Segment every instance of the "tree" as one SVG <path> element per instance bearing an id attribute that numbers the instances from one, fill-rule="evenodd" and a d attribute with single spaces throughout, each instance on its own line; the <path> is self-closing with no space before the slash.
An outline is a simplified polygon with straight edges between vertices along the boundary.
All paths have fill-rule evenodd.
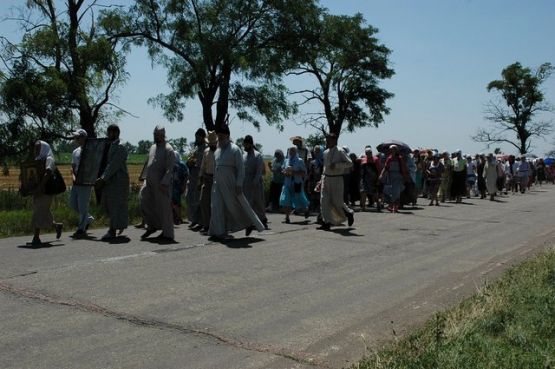
<path id="1" fill-rule="evenodd" d="M 150 149 L 153 144 L 153 142 L 148 140 L 140 140 L 138 143 L 136 153 L 141 155 L 148 154 Z"/>
<path id="2" fill-rule="evenodd" d="M 137 153 L 137 146 L 134 145 L 128 142 L 126 142 L 122 144 L 126 149 L 128 153 L 129 154 L 133 154 Z"/>
<path id="3" fill-rule="evenodd" d="M 226 124 L 230 115 L 230 108 L 236 111 L 237 117 L 260 127 L 261 119 L 282 129 L 281 121 L 296 112 L 296 106 L 288 102 L 287 90 L 281 82 L 281 75 L 289 66 L 289 54 L 284 46 L 290 37 L 289 31 L 292 25 L 316 8 L 313 0 L 302 1 L 290 0 L 163 0 L 159 1 L 137 0 L 129 10 L 114 10 L 104 14 L 114 38 L 127 38 L 147 47 L 154 62 L 164 65 L 168 71 L 168 82 L 171 88 L 171 92 L 151 100 L 160 105 L 169 121 L 182 120 L 186 100 L 197 97 L 202 105 L 204 125 L 209 131 Z"/>
<path id="4" fill-rule="evenodd" d="M 235 143 L 242 151 L 243 149 L 244 138 L 240 137 L 236 139 L 235 138 Z M 254 146 L 257 151 L 262 154 L 262 144 L 258 143 L 255 143 Z"/>
<path id="5" fill-rule="evenodd" d="M 309 135 L 306 140 L 306 146 L 311 149 L 315 147 L 316 146 L 320 146 L 325 147 L 326 145 L 326 140 L 325 135 L 321 132 L 317 132 L 317 133 Z"/>
<path id="6" fill-rule="evenodd" d="M 494 127 L 490 129 L 481 128 L 473 138 L 475 141 L 485 143 L 489 146 L 496 143 L 507 143 L 515 147 L 522 154 L 526 154 L 530 148 L 534 137 L 543 138 L 552 132 L 553 125 L 551 121 L 535 121 L 536 115 L 541 112 L 553 112 L 553 106 L 544 101 L 544 94 L 540 87 L 550 76 L 555 68 L 549 63 L 545 63 L 535 70 L 523 66 L 517 62 L 502 69 L 502 79 L 491 81 L 487 87 L 488 92 L 494 91 L 499 94 L 497 100 L 489 102 L 486 109 L 486 119 L 493 123 Z"/>
<path id="7" fill-rule="evenodd" d="M 320 108 L 318 112 L 309 114 L 306 122 L 324 134 L 333 133 L 339 136 L 344 128 L 350 132 L 362 127 L 377 126 L 383 122 L 384 114 L 390 113 L 385 102 L 394 95 L 379 86 L 379 81 L 393 76 L 394 72 L 388 65 L 389 49 L 379 42 L 376 37 L 377 29 L 367 25 L 361 14 L 353 16 L 337 16 L 322 11 L 310 22 L 304 23 L 296 30 L 298 37 L 304 40 L 295 51 L 300 62 L 291 74 L 295 76 L 311 76 L 316 82 L 317 87 L 299 90 L 292 93 L 302 97 L 301 105 L 315 102 Z"/>
<path id="8" fill-rule="evenodd" d="M 175 150 L 182 154 L 185 153 L 188 147 L 187 140 L 188 139 L 184 137 L 180 137 L 182 138 L 170 139 L 167 141 L 170 143 L 174 150 Z"/>
<path id="9" fill-rule="evenodd" d="M 3 77 L 0 87 L 0 108 L 4 115 L 1 131 L 14 138 L 39 138 L 51 141 L 67 137 L 69 132 L 77 125 L 86 130 L 90 137 L 96 137 L 97 126 L 122 111 L 110 101 L 114 91 L 125 79 L 124 66 L 127 47 L 105 37 L 97 26 L 95 9 L 110 7 L 95 0 L 66 0 L 64 10 L 56 9 L 56 0 L 28 0 L 18 19 L 23 31 L 21 42 L 14 43 L 4 37 L 0 38 L 2 51 Z M 6 136 L 2 136 L 3 146 L 16 148 L 21 142 L 5 140 Z"/>

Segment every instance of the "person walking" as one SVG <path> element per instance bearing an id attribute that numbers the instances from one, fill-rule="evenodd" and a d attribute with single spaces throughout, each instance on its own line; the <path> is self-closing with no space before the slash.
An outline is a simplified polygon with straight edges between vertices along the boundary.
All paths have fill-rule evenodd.
<path id="1" fill-rule="evenodd" d="M 82 185 L 76 184 L 76 178 L 80 165 L 81 157 L 81 153 L 87 139 L 87 132 L 83 129 L 79 129 L 73 132 L 74 141 L 79 145 L 72 153 L 72 161 L 71 168 L 73 184 L 70 194 L 69 203 L 70 207 L 79 214 L 77 229 L 72 236 L 74 238 L 80 238 L 86 236 L 86 231 L 94 219 L 89 213 L 89 208 L 90 198 L 92 190 L 92 186 L 88 185 Z"/>
<path id="2" fill-rule="evenodd" d="M 477 165 L 477 172 L 478 188 L 480 195 L 481 200 L 486 198 L 486 196 L 487 188 L 485 180 L 485 157 L 482 153 L 481 155 L 480 153 Z"/>
<path id="3" fill-rule="evenodd" d="M 530 164 L 528 162 L 526 156 L 522 155 L 521 158 L 520 163 L 518 166 L 518 173 L 520 184 L 519 182 L 520 187 L 520 191 L 523 195 L 524 194 L 529 184 L 529 179 L 531 172 Z"/>
<path id="4" fill-rule="evenodd" d="M 539 158 L 536 165 L 537 180 L 540 187 L 541 187 L 543 182 L 546 181 L 546 167 L 543 159 Z"/>
<path id="5" fill-rule="evenodd" d="M 107 214 L 109 219 L 109 228 L 106 234 L 101 238 L 104 240 L 109 240 L 116 237 L 116 232 L 122 233 L 128 226 L 128 209 L 129 177 L 127 163 L 128 154 L 127 150 L 120 140 L 120 129 L 117 125 L 113 124 L 107 127 L 107 139 L 110 145 L 107 156 L 107 164 L 104 170 L 95 183 L 95 188 L 101 189 L 101 203 L 103 208 Z"/>
<path id="6" fill-rule="evenodd" d="M 366 211 L 367 198 L 372 206 L 375 202 L 377 211 L 380 212 L 382 205 L 380 199 L 378 188 L 379 184 L 379 180 L 378 180 L 381 170 L 378 159 L 373 157 L 372 148 L 369 146 L 365 146 L 365 155 L 361 158 L 360 175 L 360 202 L 362 211 Z"/>
<path id="7" fill-rule="evenodd" d="M 493 201 L 497 191 L 497 163 L 494 156 L 491 152 L 487 157 L 487 159 L 484 165 L 484 170 L 483 174 L 486 184 L 487 191 L 489 195 L 490 201 Z"/>
<path id="8" fill-rule="evenodd" d="M 399 151 L 397 145 L 391 145 L 389 148 L 389 153 L 379 177 L 380 181 L 384 184 L 384 196 L 386 196 L 389 205 L 387 209 L 391 212 L 397 213 L 400 206 L 400 201 L 401 193 L 404 189 L 404 183 L 410 180 L 407 166 L 403 157 Z"/>
<path id="9" fill-rule="evenodd" d="M 173 170 L 175 162 L 175 154 L 171 145 L 166 142 L 166 133 L 165 128 L 161 126 L 157 126 L 154 131 L 154 145 L 150 148 L 146 171 L 146 177 L 144 190 L 142 194 L 141 205 L 141 210 L 144 215 L 147 226 L 146 232 L 140 238 L 144 240 L 159 230 L 163 230 L 157 238 L 174 241 L 174 227 L 172 214 L 171 201 Z"/>
<path id="10" fill-rule="evenodd" d="M 430 201 L 429 206 L 431 206 L 434 204 L 439 207 L 438 194 L 439 187 L 441 183 L 444 167 L 440 160 L 439 154 L 435 153 L 433 156 L 432 161 L 429 163 L 425 173 Z"/>
<path id="11" fill-rule="evenodd" d="M 188 167 L 182 159 L 178 151 L 174 151 L 175 156 L 175 160 L 173 170 L 172 196 L 172 206 L 173 220 L 175 225 L 183 224 L 182 213 L 182 195 L 185 193 L 188 179 Z"/>
<path id="12" fill-rule="evenodd" d="M 189 176 L 186 196 L 188 219 L 190 223 L 189 228 L 194 229 L 198 228 L 201 217 L 200 208 L 200 189 L 198 185 L 198 182 L 200 178 L 200 168 L 206 147 L 206 131 L 200 127 L 195 133 L 195 140 L 193 144 L 194 148 L 187 161 L 187 165 L 189 170 Z"/>
<path id="13" fill-rule="evenodd" d="M 442 174 L 442 180 L 440 185 L 439 192 L 440 201 L 443 203 L 448 200 L 451 192 L 452 177 L 453 169 L 453 163 L 447 151 L 442 153 L 442 158 L 441 160 L 444 167 Z"/>
<path id="14" fill-rule="evenodd" d="M 270 201 L 270 207 L 271 211 L 275 212 L 279 211 L 280 205 L 280 198 L 282 189 L 285 179 L 285 175 L 283 174 L 285 159 L 283 151 L 279 149 L 277 149 L 272 160 L 269 164 L 269 168 L 271 172 L 270 193 L 269 199 Z"/>
<path id="15" fill-rule="evenodd" d="M 319 229 L 329 231 L 332 226 L 340 225 L 347 220 L 350 227 L 354 222 L 354 212 L 344 203 L 344 173 L 352 168 L 353 163 L 345 152 L 337 147 L 337 135 L 331 133 L 326 136 L 327 148 L 324 152 L 323 163 L 323 173 L 321 181 L 321 214 L 323 223 Z"/>
<path id="16" fill-rule="evenodd" d="M 320 198 L 321 194 L 316 189 L 321 180 L 323 169 L 323 153 L 322 149 L 319 145 L 315 145 L 313 149 L 312 158 L 309 162 L 307 170 L 308 170 L 307 191 L 307 195 L 309 199 L 309 206 L 310 210 L 315 212 L 320 213 Z"/>
<path id="17" fill-rule="evenodd" d="M 210 224 L 208 234 L 213 240 L 223 240 L 227 238 L 229 233 L 236 232 L 245 229 L 246 236 L 250 235 L 255 228 L 260 232 L 266 229 L 250 206 L 243 193 L 243 184 L 245 173 L 242 153 L 238 146 L 230 141 L 230 133 L 228 125 L 224 125 L 216 128 L 216 132 L 218 136 L 218 147 L 214 154 L 215 160 L 215 168 L 211 202 L 211 213 Z"/>
<path id="18" fill-rule="evenodd" d="M 304 211 L 305 219 L 309 217 L 308 201 L 304 189 L 304 181 L 306 177 L 306 166 L 302 159 L 298 157 L 297 151 L 297 147 L 294 146 L 288 149 L 288 156 L 285 160 L 283 173 L 284 172 L 285 178 L 280 198 L 280 206 L 284 209 L 285 217 L 284 223 L 290 224 L 290 215 L 293 209 L 297 211 Z"/>
<path id="19" fill-rule="evenodd" d="M 210 224 L 212 184 L 213 185 L 215 165 L 215 152 L 217 148 L 217 134 L 213 131 L 208 132 L 208 146 L 205 150 L 202 161 L 199 175 L 200 177 L 200 181 L 199 185 L 201 186 L 200 195 L 200 205 L 202 230 L 200 234 L 207 235 Z"/>
<path id="20" fill-rule="evenodd" d="M 244 149 L 245 151 L 243 155 L 245 175 L 243 185 L 244 194 L 252 208 L 266 229 L 268 229 L 267 218 L 265 213 L 264 190 L 264 179 L 265 167 L 263 157 L 255 148 L 252 136 L 246 135 L 243 141 Z"/>
<path id="21" fill-rule="evenodd" d="M 473 196 L 477 196 L 476 189 L 475 191 L 476 177 L 476 163 L 469 154 L 467 157 L 467 171 L 466 180 L 467 190 L 466 188 L 467 194 L 467 198 L 469 198 Z"/>
<path id="22" fill-rule="evenodd" d="M 37 247 L 41 246 L 40 233 L 41 229 L 54 229 L 56 233 L 56 239 L 60 239 L 64 224 L 55 222 L 51 211 L 51 207 L 53 200 L 53 195 L 47 194 L 45 190 L 45 186 L 55 173 L 56 167 L 54 155 L 49 144 L 45 141 L 37 140 L 34 145 L 34 160 L 44 162 L 44 174 L 40 181 L 39 190 L 33 194 L 33 203 L 32 226 L 34 233 L 31 245 Z"/>
<path id="23" fill-rule="evenodd" d="M 456 203 L 462 203 L 462 197 L 467 195 L 466 194 L 467 166 L 467 162 L 463 155 L 461 150 L 457 150 L 455 154 L 456 155 L 453 161 L 453 173 L 451 191 L 451 198 L 455 199 Z"/>

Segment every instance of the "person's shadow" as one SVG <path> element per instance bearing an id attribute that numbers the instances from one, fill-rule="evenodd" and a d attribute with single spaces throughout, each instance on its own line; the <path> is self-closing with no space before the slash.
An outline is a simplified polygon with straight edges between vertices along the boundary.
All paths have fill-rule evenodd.
<path id="1" fill-rule="evenodd" d="M 100 239 L 96 241 L 110 244 L 126 244 L 130 242 L 131 240 L 128 236 L 124 236 L 120 235 L 112 238 L 106 239 Z"/>
<path id="2" fill-rule="evenodd" d="M 235 238 L 215 239 L 217 238 L 208 239 L 212 242 L 221 244 L 231 249 L 249 249 L 253 247 L 252 244 L 264 241 L 263 239 L 254 237 L 247 237 L 241 238 Z"/>
<path id="3" fill-rule="evenodd" d="M 18 248 L 27 249 L 39 249 L 57 247 L 65 246 L 65 244 L 61 243 L 53 243 L 56 241 L 50 241 L 48 242 L 42 242 L 42 243 L 38 245 L 34 245 L 30 243 L 24 244 L 26 245 L 21 245 L 17 246 Z"/>
<path id="4" fill-rule="evenodd" d="M 330 232 L 338 234 L 345 237 L 362 237 L 364 236 L 353 232 L 356 228 L 348 227 L 350 228 L 333 228 L 329 230 Z"/>

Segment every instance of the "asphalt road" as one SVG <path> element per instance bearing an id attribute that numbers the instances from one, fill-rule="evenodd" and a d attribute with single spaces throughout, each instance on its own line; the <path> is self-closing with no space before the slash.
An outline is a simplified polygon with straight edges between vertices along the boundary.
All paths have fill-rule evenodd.
<path id="1" fill-rule="evenodd" d="M 43 236 L 43 241 L 52 241 L 48 248 L 32 249 L 25 247 L 29 237 L 0 240 L 0 368 L 227 368 L 338 368 L 350 366 L 380 341 L 396 336 L 470 294 L 509 265 L 552 243 L 555 233 L 553 218 L 555 186 L 545 186 L 530 193 L 504 197 L 497 202 L 470 198 L 460 205 L 448 203 L 440 207 L 422 205 L 399 214 L 356 213 L 354 228 L 340 227 L 330 232 L 318 231 L 312 217 L 307 225 L 303 217 L 293 217 L 290 225 L 281 224 L 282 215 L 270 215 L 270 230 L 244 239 L 242 232 L 227 244 L 214 243 L 182 226 L 176 232 L 178 244 L 165 244 L 139 241 L 141 230 L 130 229 L 120 242 L 111 244 L 92 239 L 73 241 L 65 233 L 58 242 L 52 235 Z M 92 231 L 93 236 L 100 237 L 104 230 Z"/>

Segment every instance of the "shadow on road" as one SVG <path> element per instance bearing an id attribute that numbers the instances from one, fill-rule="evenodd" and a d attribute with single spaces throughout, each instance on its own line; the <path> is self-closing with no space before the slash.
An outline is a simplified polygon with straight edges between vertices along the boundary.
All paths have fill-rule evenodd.
<path id="1" fill-rule="evenodd" d="M 351 232 L 356 229 L 354 228 L 337 228 L 335 229 L 331 229 L 328 231 L 334 233 L 347 237 L 362 237 L 364 236 L 356 233 Z"/>
<path id="2" fill-rule="evenodd" d="M 160 245 L 166 245 L 177 244 L 180 242 L 174 241 L 176 240 L 160 237 L 153 237 L 155 238 L 150 238 L 142 239 L 141 241 L 147 242 Z"/>
<path id="3" fill-rule="evenodd" d="M 49 242 L 44 242 L 39 245 L 33 245 L 30 243 L 25 244 L 27 245 L 21 245 L 17 246 L 18 248 L 27 249 L 37 249 L 48 248 L 64 246 L 66 245 L 61 243 L 59 244 L 54 244 L 55 241 L 51 241 Z"/>
<path id="4" fill-rule="evenodd" d="M 101 239 L 97 241 L 100 242 L 111 244 L 125 244 L 130 242 L 132 240 L 127 236 L 116 236 L 116 237 L 109 239 L 103 240 Z"/>
<path id="5" fill-rule="evenodd" d="M 242 238 L 231 238 L 218 241 L 215 241 L 222 244 L 229 248 L 234 249 L 245 249 L 252 248 L 252 244 L 264 241 L 263 239 L 254 237 L 246 237 Z"/>

